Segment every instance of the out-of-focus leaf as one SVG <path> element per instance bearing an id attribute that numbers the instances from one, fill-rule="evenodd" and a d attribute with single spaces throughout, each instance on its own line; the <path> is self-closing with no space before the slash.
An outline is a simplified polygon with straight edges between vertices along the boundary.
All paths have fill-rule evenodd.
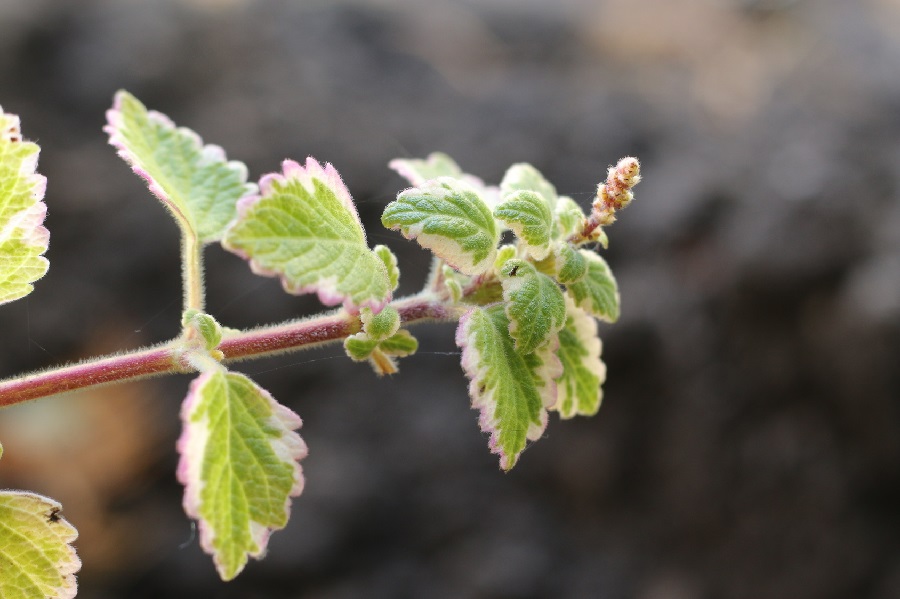
<path id="1" fill-rule="evenodd" d="M 0 107 L 0 304 L 15 300 L 29 294 L 33 289 L 32 283 L 44 276 L 50 263 L 43 255 L 48 248 L 49 232 L 42 224 L 46 215 L 46 206 L 43 202 L 46 186 L 46 178 L 36 172 L 40 148 L 36 143 L 23 141 L 21 134 L 19 118 L 15 115 L 4 113 Z"/>

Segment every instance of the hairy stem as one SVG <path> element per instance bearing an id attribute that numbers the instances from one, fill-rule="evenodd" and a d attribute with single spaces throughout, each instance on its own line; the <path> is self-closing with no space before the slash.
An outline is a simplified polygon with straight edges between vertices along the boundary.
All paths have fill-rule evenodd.
<path id="1" fill-rule="evenodd" d="M 186 373 L 194 370 L 187 359 L 184 342 L 181 338 L 150 348 L 105 357 L 0 381 L 0 408 L 65 392 L 89 388 L 114 382 L 132 381 L 168 373 Z M 297 321 L 228 334 L 218 347 L 224 356 L 224 361 L 235 361 L 268 356 L 278 353 L 305 349 L 339 341 L 359 331 L 361 326 L 358 316 L 339 309 L 335 312 Z M 405 326 L 428 321 L 457 320 L 461 315 L 459 310 L 448 306 L 427 293 L 396 300 L 390 304 L 397 309 Z"/>
<path id="2" fill-rule="evenodd" d="M 182 251 L 181 255 L 184 298 L 183 311 L 191 309 L 203 311 L 205 303 L 205 295 L 203 277 L 203 245 L 193 233 L 189 234 L 182 230 Z"/>
<path id="3" fill-rule="evenodd" d="M 185 372 L 170 344 L 129 353 L 109 356 L 95 360 L 65 366 L 35 373 L 18 378 L 8 379 L 0 382 L 0 407 L 12 405 L 43 397 L 80 389 L 103 385 L 108 383 L 145 378 L 164 373 Z"/>

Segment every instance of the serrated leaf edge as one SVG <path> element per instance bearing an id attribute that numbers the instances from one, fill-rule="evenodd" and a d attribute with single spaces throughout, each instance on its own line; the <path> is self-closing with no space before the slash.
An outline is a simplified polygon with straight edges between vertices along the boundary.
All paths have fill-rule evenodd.
<path id="1" fill-rule="evenodd" d="M 471 193 L 484 207 L 487 212 L 481 215 L 492 230 L 488 231 L 478 222 L 466 213 L 467 220 L 476 226 L 480 231 L 490 233 L 492 238 L 492 243 L 487 255 L 478 261 L 474 261 L 469 251 L 463 249 L 458 240 L 443 234 L 424 232 L 424 221 L 434 217 L 428 217 L 417 223 L 386 225 L 382 214 L 382 224 L 392 230 L 399 230 L 406 239 L 415 240 L 423 247 L 427 249 L 457 271 L 469 275 L 476 275 L 484 273 L 492 267 L 496 257 L 497 245 L 501 232 L 490 205 L 482 196 L 478 188 L 461 179 L 444 176 L 428 180 L 421 186 L 408 188 L 399 193 L 396 200 L 385 209 L 385 213 L 395 204 L 404 200 L 406 195 L 417 194 L 425 196 L 437 193 L 448 195 L 454 193 Z M 459 215 L 454 219 L 463 219 Z M 459 248 L 459 252 L 452 249 Z"/>
<path id="2" fill-rule="evenodd" d="M 63 506 L 53 499 L 33 492 L 14 490 L 0 490 L 0 495 L 8 495 L 28 498 L 42 504 L 47 508 L 44 515 L 49 524 L 51 518 L 56 518 L 54 524 L 58 525 L 59 529 L 57 536 L 65 548 L 67 558 L 58 570 L 62 580 L 62 585 L 54 589 L 55 595 L 47 595 L 48 599 L 72 599 L 76 596 L 78 588 L 75 574 L 81 569 L 82 563 L 72 543 L 78 538 L 78 532 L 66 519 L 59 516 Z M 0 527 L 5 525 L 0 521 Z"/>
<path id="3" fill-rule="evenodd" d="M 607 368 L 601 357 L 602 351 L 602 342 L 598 335 L 598 327 L 596 319 L 580 308 L 575 305 L 574 300 L 566 295 L 567 314 L 571 321 L 572 326 L 567 322 L 564 328 L 573 330 L 576 338 L 587 355 L 580 358 L 582 364 L 587 370 L 598 378 L 597 397 L 596 405 L 593 409 L 584 411 L 580 409 L 579 397 L 573 396 L 571 404 L 572 410 L 563 410 L 562 407 L 565 402 L 568 391 L 563 379 L 566 375 L 565 370 L 557 381 L 558 394 L 556 403 L 551 409 L 557 411 L 562 419 L 570 419 L 578 415 L 587 416 L 593 416 L 599 410 L 603 396 L 603 385 L 606 380 Z"/>
<path id="4" fill-rule="evenodd" d="M 479 428 L 490 435 L 488 444 L 491 452 L 500 456 L 500 467 L 507 471 L 514 467 L 524 448 L 513 456 L 505 454 L 499 440 L 500 430 L 494 416 L 497 401 L 493 401 L 478 388 L 488 366 L 479 366 L 479 353 L 474 343 L 469 342 L 469 326 L 472 316 L 480 310 L 487 309 L 476 307 L 466 312 L 461 318 L 455 334 L 455 343 L 462 349 L 461 366 L 470 382 L 469 391 L 472 407 L 479 410 Z M 530 423 L 526 435 L 527 441 L 535 441 L 543 435 L 548 422 L 548 409 L 556 403 L 557 399 L 556 379 L 562 374 L 562 365 L 557 356 L 558 338 L 556 338 L 542 348 L 534 352 L 543 363 L 535 373 L 548 384 L 537 390 L 543 406 L 539 414 L 540 424 Z"/>
<path id="5" fill-rule="evenodd" d="M 7 143 L 20 143 L 33 147 L 34 151 L 22 159 L 18 174 L 24 179 L 34 203 L 10 216 L 9 220 L 0 232 L 0 240 L 10 236 L 19 227 L 27 235 L 24 239 L 28 244 L 41 249 L 39 254 L 45 253 L 49 246 L 49 230 L 43 226 L 48 208 L 43 201 L 46 193 L 47 179 L 37 171 L 40 149 L 39 145 L 33 142 L 23 140 L 21 133 L 21 122 L 18 115 L 4 112 L 0 105 L 0 119 L 7 118 L 9 123 L 0 133 Z M 43 272 L 33 280 L 26 283 L 27 292 L 0 301 L 0 305 L 19 299 L 30 293 L 33 289 L 32 283 L 44 276 L 49 266 L 49 261 L 41 255 L 38 261 L 43 267 Z"/>
<path id="6" fill-rule="evenodd" d="M 392 299 L 390 274 L 383 257 L 370 248 L 368 251 L 372 252 L 384 269 L 389 291 L 383 300 L 366 300 L 357 306 L 350 297 L 338 291 L 336 277 L 325 277 L 307 285 L 297 285 L 291 282 L 285 273 L 265 267 L 248 253 L 227 243 L 228 230 L 243 219 L 249 211 L 271 191 L 275 182 L 285 186 L 293 176 L 311 195 L 315 196 L 314 179 L 319 179 L 333 192 L 343 206 L 347 208 L 362 234 L 362 243 L 367 244 L 365 232 L 351 195 L 338 172 L 331 163 L 325 163 L 324 167 L 314 158 L 309 156 L 304 166 L 291 159 L 284 160 L 282 164 L 282 173 L 275 172 L 264 175 L 259 182 L 259 192 L 242 197 L 237 203 L 237 216 L 227 228 L 223 240 L 224 247 L 247 261 L 252 271 L 257 275 L 278 278 L 286 292 L 296 295 L 316 293 L 320 302 L 327 306 L 333 306 L 343 303 L 344 308 L 354 313 L 363 307 L 369 307 L 377 314 Z"/>
<path id="7" fill-rule="evenodd" d="M 176 443 L 176 448 L 180 456 L 176 471 L 176 478 L 184 486 L 183 507 L 186 514 L 197 522 L 201 548 L 212 557 L 221 575 L 224 567 L 214 547 L 215 532 L 200 515 L 201 505 L 202 481 L 201 472 L 204 460 L 204 452 L 209 436 L 209 428 L 205 426 L 201 428 L 194 423 L 189 427 L 192 412 L 201 395 L 200 390 L 212 377 L 228 373 L 223 369 L 204 372 L 193 380 L 181 408 L 182 433 Z M 279 403 L 264 389 L 254 384 L 273 408 L 272 416 L 287 433 L 279 439 L 280 443 L 273 443 L 273 450 L 283 462 L 292 464 L 294 484 L 285 500 L 284 511 L 286 518 L 290 517 L 291 497 L 300 496 L 306 483 L 299 462 L 309 454 L 306 444 L 295 431 L 302 426 L 302 421 L 296 413 Z M 258 551 L 247 553 L 251 558 L 261 558 L 265 553 L 270 535 L 275 529 L 271 529 L 250 519 L 251 537 L 258 547 Z M 200 456 L 192 461 L 189 456 Z M 242 571 L 243 565 L 234 575 Z"/>
<path id="8" fill-rule="evenodd" d="M 223 148 L 215 144 L 203 144 L 202 138 L 190 128 L 177 126 L 168 116 L 158 111 L 149 109 L 135 97 L 124 90 L 119 90 L 115 96 L 113 106 L 106 111 L 107 124 L 102 130 L 109 135 L 109 144 L 116 148 L 117 154 L 131 167 L 133 172 L 146 182 L 150 191 L 172 211 L 194 237 L 206 244 L 215 241 L 220 237 L 200 239 L 193 222 L 167 194 L 160 183 L 141 165 L 136 155 L 128 149 L 122 131 L 124 117 L 121 107 L 126 98 L 131 97 L 142 107 L 151 123 L 171 130 L 186 137 L 193 148 L 199 152 L 202 162 L 219 162 L 236 174 L 247 190 L 243 197 L 257 195 L 256 185 L 247 182 L 248 174 L 246 165 L 240 161 L 229 161 Z"/>

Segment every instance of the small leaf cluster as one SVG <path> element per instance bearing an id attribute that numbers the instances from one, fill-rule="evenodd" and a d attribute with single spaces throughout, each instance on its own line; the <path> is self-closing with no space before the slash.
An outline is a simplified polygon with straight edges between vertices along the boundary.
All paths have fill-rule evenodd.
<path id="1" fill-rule="evenodd" d="M 466 307 L 457 332 L 457 344 L 463 349 L 462 366 L 469 379 L 472 405 L 480 411 L 480 428 L 490 434 L 490 450 L 500 455 L 501 468 L 512 469 L 529 440 L 537 440 L 546 428 L 548 410 L 557 410 L 564 419 L 598 412 L 605 376 L 595 318 L 613 323 L 619 316 L 619 291 L 605 259 L 583 245 L 596 242 L 606 247 L 607 238 L 600 228 L 590 239 L 579 235 L 590 221 L 575 201 L 559 194 L 554 186 L 530 164 L 516 164 L 509 168 L 498 186 L 488 186 L 475 176 L 465 174 L 450 157 L 436 152 L 425 159 L 395 159 L 390 165 L 413 185 L 386 207 L 381 222 L 432 251 L 436 257 L 432 275 L 432 291 L 450 302 Z M 512 232 L 512 243 L 499 245 L 506 230 Z M 640 179 L 635 171 L 632 185 Z"/>

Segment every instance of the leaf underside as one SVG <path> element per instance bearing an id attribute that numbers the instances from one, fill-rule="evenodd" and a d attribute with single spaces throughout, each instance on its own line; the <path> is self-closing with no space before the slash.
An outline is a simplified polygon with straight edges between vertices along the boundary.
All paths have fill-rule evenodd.
<path id="1" fill-rule="evenodd" d="M 499 454 L 501 469 L 508 470 L 512 468 L 529 440 L 534 441 L 541 436 L 547 424 L 547 408 L 556 403 L 556 385 L 554 381 L 561 373 L 561 365 L 554 354 L 556 347 L 553 343 L 526 355 L 517 352 L 508 331 L 509 323 L 501 304 L 485 308 L 474 308 L 461 318 L 456 337 L 457 345 L 463 350 L 462 366 L 470 382 L 469 389 L 473 407 L 480 410 L 479 424 L 483 431 L 490 433 L 489 447 L 493 453 Z"/>
<path id="2" fill-rule="evenodd" d="M 351 197 L 334 167 L 326 163 L 325 167 L 308 157 L 305 167 L 291 160 L 284 161 L 283 172 L 266 175 L 260 182 L 261 195 L 244 198 L 239 204 L 237 220 L 230 226 L 223 241 L 224 247 L 248 260 L 255 273 L 270 276 L 279 276 L 286 291 L 295 294 L 317 292 L 320 300 L 328 306 L 343 302 L 345 307 L 354 311 L 365 305 L 377 313 L 390 299 L 395 276 L 390 273 L 383 254 L 377 254 L 367 247 L 365 235 Z"/>
<path id="3" fill-rule="evenodd" d="M 178 478 L 185 486 L 184 507 L 187 514 L 198 521 L 201 546 L 211 555 L 222 580 L 231 580 L 242 570 L 250 557 L 259 558 L 264 554 L 270 533 L 285 526 L 289 515 L 291 497 L 301 494 L 304 481 L 299 462 L 307 453 L 305 444 L 295 430 L 302 424 L 298 416 L 277 402 L 264 390 L 242 374 L 216 370 L 201 374 L 192 384 L 182 409 L 183 433 L 177 444 L 180 455 Z"/>
<path id="4" fill-rule="evenodd" d="M 108 125 L 103 129 L 110 135 L 109 142 L 118 149 L 119 154 L 148 185 L 150 189 L 172 213 L 185 235 L 205 243 L 219 240 L 228 224 L 235 216 L 237 202 L 241 197 L 255 193 L 255 185 L 247 183 L 247 169 L 242 162 L 228 161 L 221 146 L 205 145 L 197 134 L 187 128 L 179 128 L 166 116 L 155 111 L 150 111 L 132 95 L 120 90 L 116 95 L 114 105 L 107 113 Z"/>
<path id="5" fill-rule="evenodd" d="M 462 273 L 471 275 L 483 273 L 492 266 L 500 233 L 490 209 L 474 187 L 452 178 L 443 177 L 425 182 L 422 186 L 402 191 L 396 199 L 387 206 L 382 216 L 382 223 L 388 228 L 399 229 L 406 238 L 413 239 Z"/>
<path id="6" fill-rule="evenodd" d="M 5 113 L 0 107 L 0 305 L 28 295 L 33 289 L 32 283 L 44 276 L 50 264 L 43 255 L 47 250 L 50 232 L 42 225 L 46 214 L 46 206 L 43 202 L 47 179 L 36 172 L 39 149 L 37 144 L 22 140 L 18 116 Z"/>

